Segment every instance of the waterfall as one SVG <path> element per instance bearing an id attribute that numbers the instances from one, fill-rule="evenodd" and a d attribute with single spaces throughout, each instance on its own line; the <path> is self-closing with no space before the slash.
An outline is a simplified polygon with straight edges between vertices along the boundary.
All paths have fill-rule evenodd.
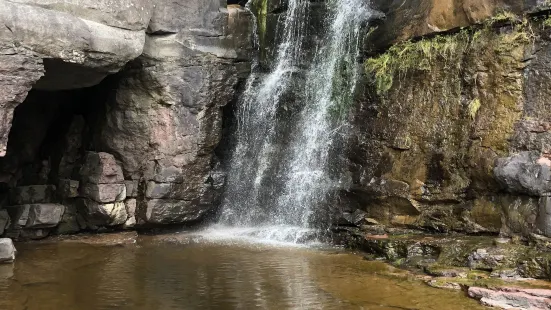
<path id="1" fill-rule="evenodd" d="M 367 0 L 340 0 L 328 1 L 323 38 L 316 43 L 314 56 L 306 56 L 305 44 L 308 37 L 307 30 L 311 5 L 309 0 L 288 0 L 287 10 L 279 21 L 278 30 L 281 41 L 269 73 L 263 73 L 255 65 L 237 108 L 237 141 L 232 155 L 220 221 L 220 225 L 233 226 L 232 233 L 240 232 L 258 238 L 291 242 L 298 242 L 315 232 L 317 207 L 325 204 L 331 189 L 339 187 L 339 178 L 331 170 L 337 171 L 341 168 L 330 160 L 335 138 L 341 130 L 347 106 L 352 102 L 360 70 L 358 60 L 363 25 L 369 20 L 371 13 Z M 287 112 L 291 105 L 295 110 Z"/>

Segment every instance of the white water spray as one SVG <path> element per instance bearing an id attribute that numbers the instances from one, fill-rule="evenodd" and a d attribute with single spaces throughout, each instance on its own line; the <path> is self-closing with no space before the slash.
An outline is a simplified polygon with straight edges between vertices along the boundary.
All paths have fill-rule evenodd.
<path id="1" fill-rule="evenodd" d="M 230 238 L 232 234 L 241 238 L 245 235 L 262 239 L 298 243 L 305 241 L 315 233 L 317 207 L 325 203 L 331 189 L 338 187 L 339 178 L 331 175 L 330 170 L 339 171 L 330 160 L 330 153 L 333 148 L 334 135 L 338 132 L 343 120 L 342 113 L 353 100 L 360 69 L 357 59 L 359 55 L 363 24 L 370 19 L 372 12 L 365 0 L 337 0 L 329 2 L 326 23 L 329 27 L 317 47 L 317 51 L 309 65 L 304 65 L 304 49 L 310 5 L 308 0 L 289 0 L 287 10 L 280 26 L 282 39 L 271 71 L 267 75 L 255 71 L 248 80 L 238 108 L 238 120 L 237 141 L 232 157 L 220 223 Z M 299 115 L 287 119 L 280 116 L 280 109 L 285 109 L 289 95 L 299 102 L 291 102 L 299 107 Z"/>

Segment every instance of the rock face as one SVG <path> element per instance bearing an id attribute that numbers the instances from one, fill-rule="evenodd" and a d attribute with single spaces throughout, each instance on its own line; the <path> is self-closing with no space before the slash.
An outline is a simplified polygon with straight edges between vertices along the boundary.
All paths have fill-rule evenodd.
<path id="1" fill-rule="evenodd" d="M 348 138 L 349 171 L 353 180 L 351 190 L 343 195 L 345 212 L 352 215 L 358 208 L 385 228 L 412 228 L 431 231 L 502 234 L 506 236 L 540 234 L 550 235 L 546 198 L 549 194 L 551 140 L 548 87 L 550 66 L 549 28 L 536 15 L 550 8 L 540 1 L 472 1 L 460 0 L 438 1 L 424 0 L 420 1 L 373 1 L 374 5 L 386 14 L 386 18 L 366 40 L 366 81 L 357 103 L 349 112 L 352 133 Z M 468 31 L 459 31 L 458 27 L 470 27 Z M 405 41 L 414 38 L 415 42 Z"/>
<path id="2" fill-rule="evenodd" d="M 61 0 L 0 0 L 0 158 L 0 232 L 18 238 L 40 238 L 52 233 L 73 233 L 83 229 L 95 230 L 103 227 L 128 228 L 140 225 L 180 224 L 200 220 L 215 209 L 223 181 L 219 183 L 218 160 L 214 151 L 220 140 L 222 127 L 222 108 L 234 99 L 238 84 L 248 76 L 251 45 L 252 17 L 246 9 L 219 0 L 193 1 L 186 0 L 168 1 L 127 0 L 115 1 Z"/>

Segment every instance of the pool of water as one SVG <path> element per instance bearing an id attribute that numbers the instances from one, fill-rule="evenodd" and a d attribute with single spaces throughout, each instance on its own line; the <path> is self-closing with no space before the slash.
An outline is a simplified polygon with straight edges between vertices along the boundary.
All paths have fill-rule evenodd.
<path id="1" fill-rule="evenodd" d="M 416 280 L 391 274 L 401 272 L 383 264 L 364 260 L 361 256 L 334 250 L 233 243 L 229 245 L 219 242 L 196 242 L 176 237 L 140 236 L 136 243 L 113 246 L 100 244 L 73 242 L 43 242 L 18 244 L 18 257 L 14 265 L 0 265 L 0 308 L 13 310 L 54 309 L 96 310 L 103 309 L 322 309 L 485 309 L 462 293 L 431 288 Z"/>

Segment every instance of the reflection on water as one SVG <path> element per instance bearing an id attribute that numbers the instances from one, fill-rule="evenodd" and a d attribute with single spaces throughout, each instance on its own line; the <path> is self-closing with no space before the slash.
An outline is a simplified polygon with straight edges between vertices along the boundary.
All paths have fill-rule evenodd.
<path id="1" fill-rule="evenodd" d="M 479 309 L 478 304 L 459 293 L 429 288 L 418 282 L 394 279 L 376 275 L 389 267 L 383 264 L 367 262 L 354 255 L 296 248 L 284 248 L 249 246 L 228 246 L 217 244 L 184 244 L 163 242 L 151 237 L 142 237 L 137 245 L 107 246 L 65 243 L 47 244 L 20 244 L 17 262 L 13 265 L 0 265 L 0 309 L 56 309 L 95 309 L 302 309 Z"/>

